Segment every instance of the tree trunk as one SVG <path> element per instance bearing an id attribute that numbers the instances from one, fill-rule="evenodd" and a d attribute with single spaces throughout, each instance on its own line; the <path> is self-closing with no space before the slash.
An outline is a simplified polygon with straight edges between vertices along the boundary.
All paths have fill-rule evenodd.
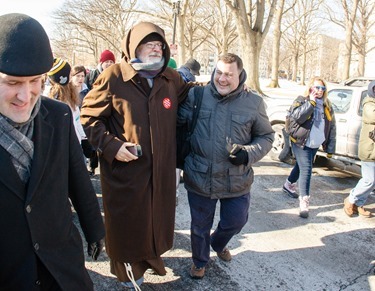
<path id="1" fill-rule="evenodd" d="M 298 53 L 295 53 L 293 57 L 293 66 L 292 81 L 296 82 L 297 81 L 298 67 Z"/>
<path id="2" fill-rule="evenodd" d="M 365 62 L 366 56 L 362 54 L 359 54 L 358 57 L 358 65 L 357 72 L 358 76 L 364 76 L 365 74 Z"/>
<path id="3" fill-rule="evenodd" d="M 184 39 L 185 21 L 185 17 L 182 15 L 178 15 L 178 27 L 177 25 L 178 31 L 178 41 L 179 39 L 178 46 L 178 58 L 177 62 L 179 67 L 186 63 L 186 56 L 185 58 L 186 53 L 185 38 Z"/>
<path id="4" fill-rule="evenodd" d="M 270 81 L 269 87 L 274 88 L 278 88 L 279 86 L 278 79 L 279 63 L 280 51 L 281 29 L 281 21 L 284 8 L 284 4 L 285 0 L 280 0 L 279 8 L 277 9 L 275 18 L 274 37 L 273 43 L 272 60 L 271 83 Z"/>
<path id="5" fill-rule="evenodd" d="M 243 62 L 244 68 L 247 74 L 247 79 L 246 83 L 248 87 L 262 94 L 264 94 L 260 88 L 259 77 L 259 64 L 260 50 L 262 46 L 262 41 L 255 36 L 251 37 L 250 34 L 255 34 L 251 32 L 246 36 L 246 42 L 241 46 L 245 49 L 243 51 L 243 55 L 241 58 Z"/>
<path id="6" fill-rule="evenodd" d="M 304 43 L 303 49 L 302 64 L 302 72 L 301 74 L 300 85 L 305 85 L 306 73 L 306 68 L 307 52 L 307 43 Z M 306 41 L 305 39 L 304 41 Z"/>
<path id="7" fill-rule="evenodd" d="M 343 81 L 344 80 L 349 79 L 352 48 L 352 37 L 354 22 L 358 5 L 359 0 L 353 0 L 351 11 L 346 11 L 346 24 L 345 39 L 345 43 L 343 55 L 343 68 L 341 77 Z M 346 0 L 341 0 L 344 1 Z"/>

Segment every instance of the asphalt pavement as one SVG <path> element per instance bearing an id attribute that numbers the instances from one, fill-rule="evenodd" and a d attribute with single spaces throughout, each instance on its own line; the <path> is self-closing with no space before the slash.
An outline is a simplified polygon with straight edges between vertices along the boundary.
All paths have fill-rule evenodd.
<path id="1" fill-rule="evenodd" d="M 285 290 L 375 290 L 375 282 L 374 267 L 370 264 L 375 258 L 374 244 L 375 240 L 375 218 L 347 217 L 343 211 L 343 201 L 359 179 L 358 170 L 346 167 L 336 162 L 327 167 L 314 167 L 311 188 L 310 217 L 306 220 L 298 217 L 298 200 L 289 197 L 280 189 L 291 169 L 290 165 L 273 161 L 267 156 L 254 165 L 255 180 L 251 190 L 251 202 L 249 220 L 243 230 L 231 240 L 228 246 L 233 256 L 232 262 L 226 263 L 217 258 L 216 253 L 211 251 L 211 259 L 206 270 L 206 276 L 201 280 L 190 279 L 188 272 L 192 262 L 189 233 L 190 217 L 186 194 L 183 184 L 180 184 L 180 193 L 176 209 L 175 238 L 173 249 L 163 255 L 167 270 L 167 276 L 146 275 L 142 290 Z M 103 252 L 96 263 L 86 257 L 86 265 L 95 285 L 95 290 L 123 290 L 114 276 L 110 274 L 108 256 Z M 94 176 L 92 180 L 101 204 L 101 194 L 99 176 Z M 370 196 L 366 207 L 375 214 L 375 196 Z M 214 226 L 218 223 L 219 205 L 218 205 Z"/>

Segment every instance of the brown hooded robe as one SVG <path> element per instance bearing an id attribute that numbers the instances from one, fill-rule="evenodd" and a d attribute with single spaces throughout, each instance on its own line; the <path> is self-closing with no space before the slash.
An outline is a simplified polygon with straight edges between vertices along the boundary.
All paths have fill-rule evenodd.
<path id="1" fill-rule="evenodd" d="M 151 23 L 142 22 L 131 29 L 122 43 L 123 58 L 120 64 L 113 65 L 102 72 L 91 91 L 85 97 L 81 113 L 81 120 L 90 142 L 99 149 L 101 180 L 105 216 L 106 238 L 106 250 L 110 258 L 112 267 L 119 262 L 131 263 L 135 279 L 139 279 L 147 268 L 153 268 L 160 276 L 166 273 L 161 255 L 172 247 L 173 241 L 175 210 L 176 126 L 176 117 L 178 105 L 186 96 L 191 84 L 185 84 L 176 71 L 167 67 L 170 56 L 169 48 L 165 40 L 163 30 Z M 153 88 L 148 87 L 146 79 L 140 77 L 134 69 L 128 64 L 129 60 L 135 57 L 135 51 L 142 40 L 151 33 L 159 34 L 166 45 L 163 54 L 165 62 L 161 72 L 153 80 Z M 138 159 L 128 163 L 116 160 L 115 155 L 125 141 L 141 144 L 143 155 Z M 129 281 L 122 272 L 112 268 L 112 272 L 116 274 L 121 281 Z"/>

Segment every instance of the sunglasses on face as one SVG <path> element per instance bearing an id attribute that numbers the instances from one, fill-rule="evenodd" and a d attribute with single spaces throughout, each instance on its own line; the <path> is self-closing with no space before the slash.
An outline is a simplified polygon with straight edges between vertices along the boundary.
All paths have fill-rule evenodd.
<path id="1" fill-rule="evenodd" d="M 317 89 L 315 90 L 320 90 L 325 91 L 326 89 L 326 87 L 324 86 L 314 86 L 313 88 Z"/>

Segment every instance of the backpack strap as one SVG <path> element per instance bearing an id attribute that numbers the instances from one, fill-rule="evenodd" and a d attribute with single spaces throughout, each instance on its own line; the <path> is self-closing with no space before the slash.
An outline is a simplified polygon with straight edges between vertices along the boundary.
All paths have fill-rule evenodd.
<path id="1" fill-rule="evenodd" d="M 195 128 L 197 121 L 201 105 L 202 102 L 204 89 L 206 87 L 201 86 L 197 86 L 193 88 L 194 92 L 194 99 L 193 112 L 192 121 L 191 125 L 189 129 L 189 134 L 190 136 L 193 132 Z"/>

